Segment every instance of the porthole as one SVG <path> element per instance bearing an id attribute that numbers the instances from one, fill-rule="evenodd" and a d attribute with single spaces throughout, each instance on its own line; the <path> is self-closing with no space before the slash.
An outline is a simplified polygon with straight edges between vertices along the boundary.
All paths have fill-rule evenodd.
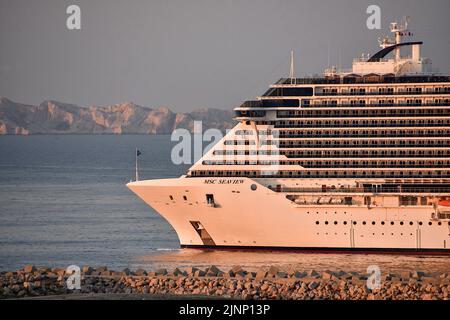
<path id="1" fill-rule="evenodd" d="M 372 221 L 372 225 L 375 225 L 376 224 L 375 221 Z"/>
<path id="2" fill-rule="evenodd" d="M 431 226 L 432 226 L 432 222 L 429 222 L 428 225 Z"/>
<path id="3" fill-rule="evenodd" d="M 392 222 L 389 224 L 394 225 L 394 221 L 390 221 Z"/>
<path id="4" fill-rule="evenodd" d="M 344 221 L 343 224 L 346 225 L 347 225 L 347 221 Z"/>
<path id="5" fill-rule="evenodd" d="M 413 225 L 413 222 L 411 221 L 408 223 L 411 225 Z"/>
<path id="6" fill-rule="evenodd" d="M 325 225 L 328 225 L 328 221 L 325 221 Z"/>
<path id="7" fill-rule="evenodd" d="M 337 225 L 339 223 L 336 221 L 334 221 L 334 224 Z"/>
<path id="8" fill-rule="evenodd" d="M 186 202 L 187 201 L 187 197 L 185 196 L 183 196 L 183 198 Z"/>
<path id="9" fill-rule="evenodd" d="M 365 225 L 366 225 L 366 222 L 364 220 L 362 224 Z"/>
<path id="10" fill-rule="evenodd" d="M 316 225 L 319 225 L 319 221 L 316 221 Z"/>
<path id="11" fill-rule="evenodd" d="M 402 221 L 401 220 L 400 225 L 404 225 L 404 222 Z"/>
<path id="12" fill-rule="evenodd" d="M 381 225 L 385 225 L 385 222 L 383 221 L 382 220 Z"/>
<path id="13" fill-rule="evenodd" d="M 353 221 L 353 225 L 356 225 L 358 223 L 355 221 Z"/>
<path id="14" fill-rule="evenodd" d="M 255 191 L 257 189 L 257 185 L 256 184 L 252 184 L 250 188 L 251 188 L 251 190 Z"/>
<path id="15" fill-rule="evenodd" d="M 442 224 L 442 222 L 438 222 L 438 225 L 441 226 Z"/>
<path id="16" fill-rule="evenodd" d="M 419 225 L 422 225 L 424 223 L 420 222 L 419 221 Z"/>

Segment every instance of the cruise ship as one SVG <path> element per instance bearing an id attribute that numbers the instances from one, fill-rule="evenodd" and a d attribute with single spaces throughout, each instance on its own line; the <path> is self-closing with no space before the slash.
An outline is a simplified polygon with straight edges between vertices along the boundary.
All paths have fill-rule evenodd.
<path id="1" fill-rule="evenodd" d="M 365 55 L 353 61 L 351 70 L 344 71 L 331 67 L 318 77 L 295 77 L 293 54 L 289 77 L 279 79 L 262 95 L 235 108 L 236 125 L 181 177 L 172 179 L 132 181 L 127 186 L 171 224 L 178 236 L 182 248 L 210 248 L 214 249 L 315 251 L 322 252 L 450 254 L 450 77 L 439 73 L 432 67 L 431 60 L 421 56 L 422 41 L 409 41 L 412 34 L 408 29 L 408 20 L 389 24 L 393 36 L 379 39 L 381 49 L 371 56 Z"/>

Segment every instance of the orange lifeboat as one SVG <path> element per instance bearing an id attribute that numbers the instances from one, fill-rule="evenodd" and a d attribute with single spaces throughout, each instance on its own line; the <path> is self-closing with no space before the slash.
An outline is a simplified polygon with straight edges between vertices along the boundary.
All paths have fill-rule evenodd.
<path id="1" fill-rule="evenodd" d="M 450 200 L 441 200 L 437 203 L 441 206 L 446 206 L 450 207 Z"/>

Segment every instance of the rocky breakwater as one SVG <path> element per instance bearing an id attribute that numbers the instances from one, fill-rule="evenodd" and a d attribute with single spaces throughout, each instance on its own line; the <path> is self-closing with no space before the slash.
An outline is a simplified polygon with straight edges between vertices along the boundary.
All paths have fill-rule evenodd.
<path id="1" fill-rule="evenodd" d="M 0 298 L 15 298 L 67 294 L 74 293 L 91 295 L 96 293 L 109 294 L 113 300 L 115 294 L 145 295 L 190 296 L 206 296 L 236 299 L 308 299 L 363 300 L 383 299 L 402 300 L 433 300 L 450 298 L 450 275 L 446 273 L 404 272 L 400 274 L 382 274 L 379 288 L 371 290 L 367 286 L 368 274 L 340 271 L 336 272 L 326 271 L 322 272 L 297 270 L 287 272 L 276 267 L 255 271 L 247 271 L 238 266 L 224 272 L 215 266 L 211 266 L 205 269 L 189 268 L 184 270 L 176 269 L 170 272 L 165 269 L 150 271 L 140 269 L 133 271 L 126 269 L 122 271 L 112 271 L 105 267 L 97 267 L 83 266 L 80 271 L 80 289 L 69 290 L 67 280 L 70 276 L 65 269 L 29 266 L 15 272 L 0 272 Z"/>

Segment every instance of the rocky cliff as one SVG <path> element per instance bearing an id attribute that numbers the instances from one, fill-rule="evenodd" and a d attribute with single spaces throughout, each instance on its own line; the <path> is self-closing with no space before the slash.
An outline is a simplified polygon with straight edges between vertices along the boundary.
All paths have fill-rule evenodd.
<path id="1" fill-rule="evenodd" d="M 174 113 L 167 107 L 153 108 L 144 107 L 131 103 L 125 103 L 102 107 L 95 106 L 85 107 L 48 100 L 38 105 L 27 105 L 14 102 L 6 98 L 2 98 L 0 102 L 0 134 L 17 134 L 21 135 L 32 134 L 170 134 L 174 129 L 185 128 L 192 131 L 195 120 L 201 120 L 203 129 L 216 128 L 224 131 L 234 126 L 231 111 L 208 108 L 199 109 L 188 113 Z"/>

